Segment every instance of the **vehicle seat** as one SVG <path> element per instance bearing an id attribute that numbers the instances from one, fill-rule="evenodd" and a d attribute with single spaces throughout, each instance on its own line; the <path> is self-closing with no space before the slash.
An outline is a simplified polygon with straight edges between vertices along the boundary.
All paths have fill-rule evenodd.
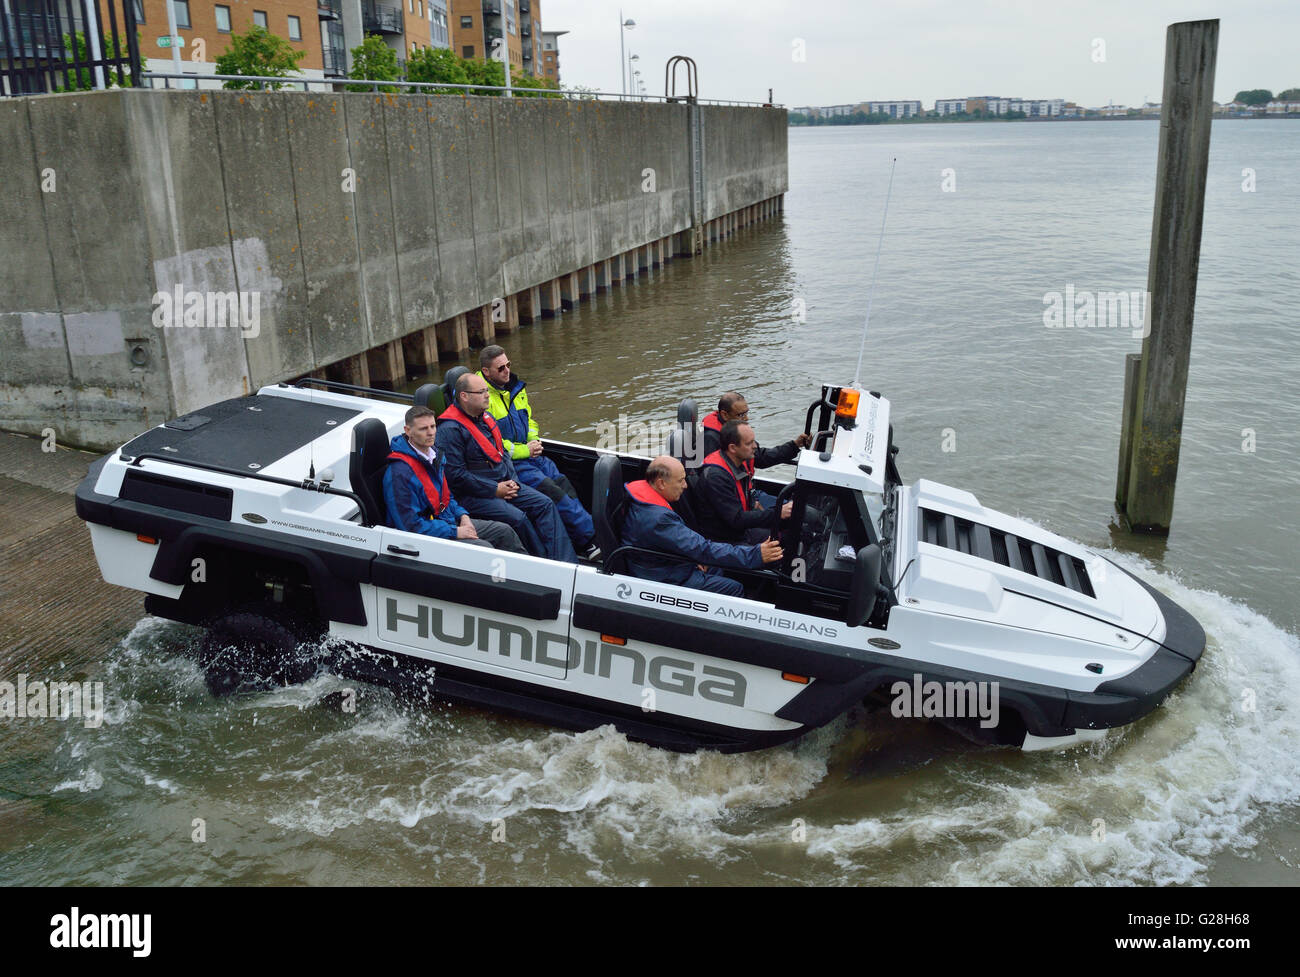
<path id="1" fill-rule="evenodd" d="M 383 493 L 383 477 L 391 447 L 391 442 L 384 423 L 374 417 L 361 421 L 352 430 L 352 448 L 349 458 L 349 481 L 352 491 L 358 495 L 362 502 L 362 518 L 364 525 L 386 525 L 386 512 Z"/>
<path id="2" fill-rule="evenodd" d="M 413 396 L 413 406 L 427 407 L 433 410 L 439 415 L 447 406 L 443 401 L 440 384 L 426 383 L 417 388 Z"/>
<path id="3" fill-rule="evenodd" d="M 698 420 L 698 411 L 696 403 L 692 398 L 685 398 L 678 407 L 676 426 L 669 433 L 665 443 L 665 453 L 677 459 L 691 472 L 697 469 L 702 459 L 702 438 Z"/>
<path id="4" fill-rule="evenodd" d="M 455 404 L 455 386 L 458 379 L 463 375 L 472 372 L 465 366 L 456 366 L 446 372 L 440 391 L 443 399 L 443 410 Z"/>
<path id="5" fill-rule="evenodd" d="M 618 567 L 610 563 L 610 557 L 622 544 L 621 535 L 623 518 L 626 508 L 626 498 L 620 458 L 614 454 L 601 454 L 595 464 L 593 474 L 593 501 L 592 514 L 596 535 L 596 541 L 602 552 L 604 568 L 609 572 L 625 572 L 625 561 L 621 556 L 617 558 Z"/>

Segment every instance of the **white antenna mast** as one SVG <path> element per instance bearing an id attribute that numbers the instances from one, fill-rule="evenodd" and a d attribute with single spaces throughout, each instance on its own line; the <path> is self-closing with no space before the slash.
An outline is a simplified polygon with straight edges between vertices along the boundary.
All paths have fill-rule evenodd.
<path id="1" fill-rule="evenodd" d="M 865 348 L 867 333 L 874 296 L 880 254 L 883 248 L 883 240 L 895 166 L 897 158 L 892 158 L 891 163 L 891 169 L 884 209 L 877 253 L 873 269 L 873 273 L 858 360 L 852 387 L 860 390 L 861 369 Z"/>

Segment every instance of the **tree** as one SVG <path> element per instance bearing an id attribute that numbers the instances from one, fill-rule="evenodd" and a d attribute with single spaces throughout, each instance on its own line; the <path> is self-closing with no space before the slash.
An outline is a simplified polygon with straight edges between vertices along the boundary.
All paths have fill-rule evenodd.
<path id="1" fill-rule="evenodd" d="M 91 59 L 83 32 L 77 31 L 75 35 L 63 34 L 64 51 L 71 55 L 66 59 L 85 62 Z M 69 87 L 56 87 L 57 91 L 93 90 L 95 86 L 94 73 L 93 69 L 83 67 L 69 73 Z M 120 40 L 111 36 L 106 39 L 111 50 L 103 52 L 106 59 L 118 59 L 126 57 L 122 54 Z M 103 67 L 105 87 L 110 88 L 117 86 L 116 68 Z M 134 87 L 128 66 L 123 66 L 123 80 L 122 87 Z M 137 33 L 137 48 L 141 46 L 139 31 Z"/>
<path id="2" fill-rule="evenodd" d="M 464 60 L 453 53 L 450 49 L 425 47 L 412 54 L 407 63 L 407 80 L 413 82 L 437 82 L 464 85 L 470 83 Z M 436 94 L 467 94 L 464 89 L 437 89 Z"/>
<path id="3" fill-rule="evenodd" d="M 376 34 L 367 35 L 362 44 L 351 51 L 353 65 L 348 78 L 384 81 L 399 81 L 400 74 L 397 62 L 396 52 L 386 44 L 382 37 Z M 393 92 L 397 89 L 392 86 L 347 85 L 347 91 L 374 91 Z"/>
<path id="4" fill-rule="evenodd" d="M 1300 88 L 1291 88 L 1279 93 L 1275 98 L 1279 101 L 1300 101 Z"/>
<path id="5" fill-rule="evenodd" d="M 216 74 L 223 75 L 261 76 L 280 78 L 289 77 L 297 71 L 298 63 L 307 52 L 295 50 L 289 42 L 258 25 L 254 25 L 243 35 L 231 35 L 230 47 L 216 59 Z M 225 89 L 278 89 L 282 87 L 279 83 L 272 82 L 228 80 L 223 84 Z"/>
<path id="6" fill-rule="evenodd" d="M 475 85 L 504 87 L 505 82 L 504 65 L 500 60 L 480 59 L 464 61 L 464 65 L 469 78 L 469 83 Z M 502 93 L 498 91 L 476 90 L 468 94 L 486 96 L 496 96 Z"/>
<path id="7" fill-rule="evenodd" d="M 1253 90 L 1244 90 L 1237 93 L 1234 97 L 1234 101 L 1240 102 L 1247 105 L 1264 105 L 1273 99 L 1273 95 L 1269 90 L 1263 89 L 1257 89 Z"/>
<path id="8" fill-rule="evenodd" d="M 552 79 L 515 74 L 512 71 L 512 85 L 516 90 L 517 97 L 528 97 L 557 98 L 562 97 L 557 93 L 558 83 Z"/>

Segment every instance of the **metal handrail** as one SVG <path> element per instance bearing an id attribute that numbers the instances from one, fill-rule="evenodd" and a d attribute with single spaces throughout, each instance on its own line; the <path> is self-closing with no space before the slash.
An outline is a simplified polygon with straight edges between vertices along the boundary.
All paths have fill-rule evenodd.
<path id="1" fill-rule="evenodd" d="M 418 82 L 344 78 L 306 78 L 298 76 L 286 77 L 158 72 L 144 72 L 141 77 L 147 81 L 158 79 L 168 83 L 162 87 L 170 89 L 170 80 L 180 80 L 188 82 L 213 81 L 269 82 L 289 86 L 303 86 L 302 91 L 309 91 L 312 85 L 331 90 L 342 84 L 370 86 L 373 90 L 383 86 L 402 88 L 402 93 L 415 94 L 427 93 L 429 89 L 451 89 L 464 95 L 473 94 L 477 91 L 493 91 L 513 93 L 515 97 L 549 97 L 576 100 L 599 100 L 674 103 L 682 99 L 648 94 L 628 94 L 570 89 L 524 89 L 501 86 L 463 84 L 442 82 Z M 698 99 L 696 104 L 749 106 L 785 108 L 764 102 L 720 99 Z M 520 96 L 521 91 L 529 94 Z"/>

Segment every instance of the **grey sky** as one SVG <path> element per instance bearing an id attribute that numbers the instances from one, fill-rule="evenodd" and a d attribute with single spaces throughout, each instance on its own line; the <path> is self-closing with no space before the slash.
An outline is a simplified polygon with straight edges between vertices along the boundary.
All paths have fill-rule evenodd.
<path id="1" fill-rule="evenodd" d="M 1215 98 L 1226 102 L 1240 89 L 1300 87 L 1300 3 L 1239 0 L 1231 4 L 1184 0 L 969 0 L 915 0 L 890 5 L 843 0 L 630 0 L 622 4 L 605 0 L 540 0 L 545 29 L 571 31 L 560 40 L 562 83 L 619 91 L 618 10 L 638 23 L 625 37 L 649 94 L 663 94 L 665 62 L 673 54 L 687 54 L 699 62 L 702 97 L 765 100 L 768 87 L 784 105 L 828 105 L 874 99 L 921 99 L 929 109 L 935 99 L 982 95 L 1064 99 L 1088 106 L 1160 101 L 1165 27 L 1178 21 L 1219 17 L 1221 22 Z M 1095 38 L 1105 41 L 1105 61 L 1093 61 Z M 806 61 L 793 60 L 796 39 L 805 42 Z"/>

